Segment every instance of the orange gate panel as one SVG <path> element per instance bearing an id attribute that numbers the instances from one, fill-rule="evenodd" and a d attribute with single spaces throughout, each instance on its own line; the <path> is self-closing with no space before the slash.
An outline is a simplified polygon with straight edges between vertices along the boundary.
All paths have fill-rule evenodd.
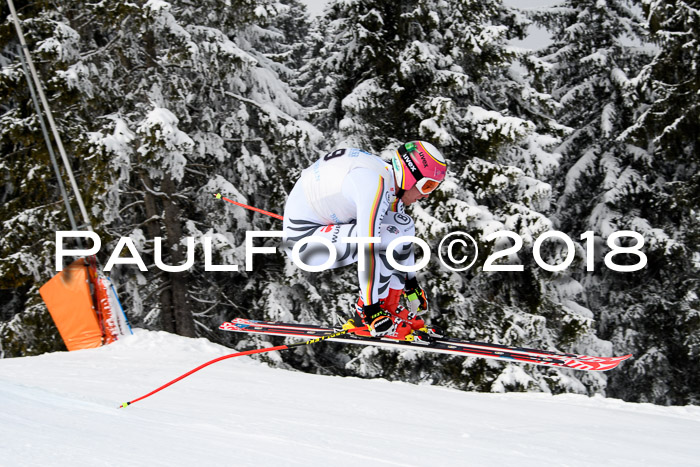
<path id="1" fill-rule="evenodd" d="M 39 289 L 40 293 L 69 351 L 98 347 L 102 345 L 102 332 L 93 305 L 92 295 L 88 281 L 87 265 L 82 257 L 56 275 Z"/>

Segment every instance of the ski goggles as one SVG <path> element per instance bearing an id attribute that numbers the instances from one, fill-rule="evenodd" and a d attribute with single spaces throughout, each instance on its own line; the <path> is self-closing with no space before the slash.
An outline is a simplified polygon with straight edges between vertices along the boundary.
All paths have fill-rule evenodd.
<path id="1" fill-rule="evenodd" d="M 430 178 L 425 177 L 417 181 L 416 185 L 415 185 L 422 194 L 426 195 L 432 192 L 438 187 L 441 182 Z"/>

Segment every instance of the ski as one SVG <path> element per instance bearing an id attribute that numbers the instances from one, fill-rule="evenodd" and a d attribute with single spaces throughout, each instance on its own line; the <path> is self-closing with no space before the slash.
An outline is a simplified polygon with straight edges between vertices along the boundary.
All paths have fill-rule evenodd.
<path id="1" fill-rule="evenodd" d="M 408 341 L 400 341 L 384 337 L 380 338 L 350 334 L 345 334 L 328 340 L 346 343 L 377 346 L 405 350 L 409 349 L 414 350 L 474 357 L 488 358 L 513 362 L 568 368 L 587 371 L 606 371 L 614 368 L 632 355 L 616 357 L 601 357 L 573 354 L 488 343 L 468 341 L 452 338 L 441 338 L 428 343 L 419 343 Z M 229 322 L 223 323 L 218 329 L 235 332 L 305 338 L 313 338 L 336 333 L 338 329 L 316 325 L 286 323 L 251 320 L 237 318 Z"/>

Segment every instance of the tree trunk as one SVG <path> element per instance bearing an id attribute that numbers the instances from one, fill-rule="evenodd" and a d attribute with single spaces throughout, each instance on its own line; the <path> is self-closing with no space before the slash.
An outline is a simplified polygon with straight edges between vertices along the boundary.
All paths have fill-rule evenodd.
<path id="1" fill-rule="evenodd" d="M 166 194 L 163 199 L 164 219 L 166 234 L 163 251 L 169 252 L 170 265 L 178 265 L 184 262 L 186 257 L 186 247 L 181 244 L 182 236 L 182 228 L 180 221 L 182 214 L 177 204 L 172 197 L 176 190 L 175 183 L 169 175 L 165 175 L 162 185 L 162 191 Z M 169 304 L 175 333 L 187 337 L 196 337 L 193 317 L 190 309 L 188 297 L 188 271 L 166 273 L 170 283 L 164 294 L 169 295 Z"/>

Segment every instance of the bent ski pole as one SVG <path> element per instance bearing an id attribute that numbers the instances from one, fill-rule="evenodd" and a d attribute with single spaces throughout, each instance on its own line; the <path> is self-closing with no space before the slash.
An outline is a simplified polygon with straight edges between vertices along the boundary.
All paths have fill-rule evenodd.
<path id="1" fill-rule="evenodd" d="M 214 195 L 217 199 L 222 199 L 238 206 L 254 211 L 273 217 L 278 219 L 283 220 L 283 216 L 273 213 L 257 208 L 241 203 L 232 200 L 222 196 L 219 192 Z"/>
<path id="2" fill-rule="evenodd" d="M 307 341 L 284 345 L 259 349 L 250 350 L 219 357 L 203 364 L 148 393 L 131 401 L 121 404 L 118 408 L 124 408 L 134 403 L 147 398 L 200 370 L 206 367 L 223 360 L 236 357 L 276 351 L 288 350 L 289 349 L 306 345 L 310 345 L 343 335 L 356 332 L 360 330 L 366 329 L 366 325 L 349 329 L 345 329 L 323 336 L 318 337 Z"/>

